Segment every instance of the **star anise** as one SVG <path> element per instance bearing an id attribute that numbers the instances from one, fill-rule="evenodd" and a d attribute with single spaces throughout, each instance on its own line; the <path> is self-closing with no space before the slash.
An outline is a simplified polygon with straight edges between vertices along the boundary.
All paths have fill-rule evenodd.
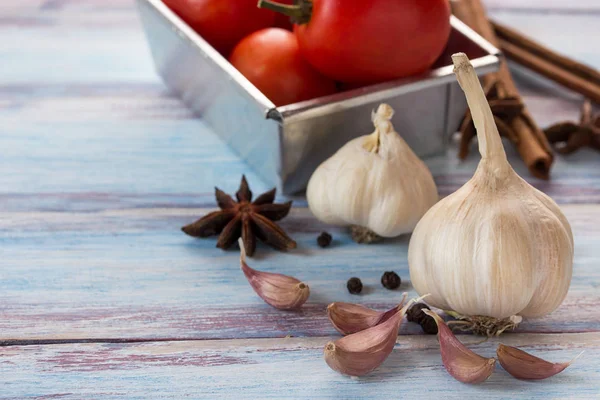
<path id="1" fill-rule="evenodd" d="M 241 237 L 243 241 L 247 256 L 252 256 L 256 247 L 256 238 L 278 250 L 286 250 L 296 248 L 296 243 L 274 222 L 284 218 L 290 211 L 292 201 L 281 204 L 274 203 L 276 188 L 262 194 L 252 201 L 252 193 L 244 176 L 242 176 L 241 184 L 236 194 L 237 202 L 229 195 L 215 187 L 215 196 L 220 210 L 212 212 L 193 223 L 183 227 L 182 231 L 193 237 L 207 237 L 220 234 L 216 246 L 223 249 L 227 249 Z"/>
<path id="2" fill-rule="evenodd" d="M 582 106 L 580 121 L 579 124 L 572 122 L 561 122 L 553 125 L 545 129 L 544 133 L 557 152 L 564 154 L 570 154 L 585 146 L 600 150 L 600 112 L 593 116 L 591 102 L 587 99 Z"/>

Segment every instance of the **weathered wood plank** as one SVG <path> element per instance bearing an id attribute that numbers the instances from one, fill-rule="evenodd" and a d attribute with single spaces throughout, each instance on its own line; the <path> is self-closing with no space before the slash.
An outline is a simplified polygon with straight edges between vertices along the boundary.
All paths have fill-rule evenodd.
<path id="1" fill-rule="evenodd" d="M 179 227 L 207 211 L 203 209 L 131 209 L 90 212 L 0 212 L 0 236 L 3 267 L 0 271 L 0 340 L 92 338 L 237 338 L 330 335 L 333 331 L 326 319 L 325 306 L 332 301 L 361 302 L 386 310 L 399 300 L 402 290 L 416 295 L 410 286 L 406 254 L 408 237 L 386 243 L 367 246 L 354 245 L 346 233 L 317 223 L 306 208 L 298 208 L 280 224 L 298 241 L 298 249 L 288 255 L 260 248 L 250 263 L 254 268 L 294 275 L 310 284 L 312 296 L 300 312 L 283 312 L 272 309 L 255 295 L 240 272 L 237 249 L 227 252 L 215 248 L 215 239 L 200 240 L 190 238 L 179 232 Z M 563 208 L 573 227 L 576 245 L 574 275 L 570 292 L 562 307 L 546 318 L 524 322 L 520 332 L 575 332 L 600 331 L 599 293 L 600 281 L 600 250 L 596 244 L 600 241 L 600 205 L 568 205 Z M 400 290 L 391 292 L 381 287 L 379 280 L 384 270 L 396 270 L 404 281 Z M 346 291 L 345 283 L 350 276 L 359 276 L 366 286 L 365 295 L 353 296 Z M 336 239 L 329 249 L 319 249 L 315 242 L 318 232 L 324 229 L 331 231 Z M 420 330 L 414 326 L 405 333 L 415 333 Z"/>
<path id="2" fill-rule="evenodd" d="M 87 121 L 172 120 L 191 119 L 195 118 L 177 97 L 169 93 L 162 83 L 158 81 L 135 83 L 115 83 L 105 82 L 91 83 L 9 84 L 0 85 L 0 116 L 9 124 L 15 124 L 19 121 L 25 121 L 55 123 L 69 121 Z M 541 77 L 532 74 L 521 68 L 514 68 L 523 95 L 527 98 L 529 106 L 543 124 L 550 123 L 556 118 L 578 117 L 580 100 L 579 96 L 550 83 Z M 556 111 L 562 112 L 557 116 Z"/>
<path id="3" fill-rule="evenodd" d="M 524 12 L 533 13 L 543 11 L 552 11 L 567 14 L 571 12 L 576 12 L 587 13 L 595 11 L 600 11 L 600 4 L 595 0 L 579 0 L 575 1 L 563 0 L 529 0 L 525 1 L 519 0 L 483 0 L 486 5 L 490 10 L 501 9 L 516 11 L 524 10 Z"/>
<path id="4" fill-rule="evenodd" d="M 552 361 L 566 361 L 585 350 L 581 358 L 561 374 L 541 382 L 520 381 L 513 378 L 499 366 L 489 380 L 479 385 L 463 385 L 449 376 L 443 367 L 435 337 L 427 336 L 399 337 L 395 350 L 380 368 L 366 378 L 352 379 L 331 371 L 322 359 L 322 348 L 329 338 L 323 337 L 309 339 L 192 341 L 136 344 L 96 344 L 10 347 L 1 349 L 0 368 L 3 383 L 0 399 L 20 399 L 28 397 L 76 399 L 117 398 L 136 399 L 159 398 L 256 399 L 380 398 L 459 399 L 469 398 L 588 399 L 600 397 L 598 374 L 594 361 L 600 356 L 600 333 L 586 334 L 538 335 L 511 334 L 480 344 L 473 344 L 478 338 L 462 337 L 466 344 L 480 354 L 492 357 L 499 342 L 518 347 Z"/>
<path id="5" fill-rule="evenodd" d="M 495 19 L 518 30 L 557 51 L 598 68 L 600 64 L 598 58 L 600 54 L 596 46 L 589 46 L 590 38 L 597 38 L 600 34 L 600 26 L 598 22 L 600 10 L 600 2 L 596 2 L 596 12 L 587 11 L 584 13 L 571 15 L 562 13 L 543 14 L 521 13 L 499 10 L 490 10 L 490 16 Z"/>
<path id="6" fill-rule="evenodd" d="M 105 14 L 110 14 L 119 17 L 129 17 L 130 12 L 134 12 L 133 0 L 20 0 L 0 3 L 0 14 L 20 16 L 45 16 L 55 18 L 60 18 L 77 13 L 92 18 L 97 18 L 96 12 L 100 11 Z M 529 0 L 525 1 L 513 0 L 483 0 L 489 10 L 500 10 L 521 11 L 531 13 L 544 11 L 565 13 L 581 11 L 591 12 L 599 10 L 600 6 L 596 0 L 579 0 L 575 1 L 563 0 Z M 75 23 L 79 21 L 69 21 Z"/>
<path id="7" fill-rule="evenodd" d="M 283 224 L 299 242 L 298 254 L 281 255 L 260 249 L 254 267 L 297 275 L 310 283 L 314 294 L 304 311 L 286 314 L 267 307 L 254 295 L 239 272 L 236 252 L 221 253 L 212 240 L 198 241 L 184 236 L 177 229 L 212 206 L 211 188 L 215 183 L 232 192 L 243 172 L 247 174 L 255 191 L 268 189 L 221 141 L 166 92 L 153 70 L 132 0 L 24 0 L 0 2 L 0 37 L 11 39 L 0 43 L 0 341 L 77 339 L 146 340 L 304 336 L 309 338 L 250 340 L 210 340 L 158 343 L 22 346 L 0 347 L 0 398 L 201 398 L 357 398 L 361 397 L 406 398 L 595 398 L 600 396 L 597 361 L 600 350 L 598 246 L 600 206 L 564 206 L 577 238 L 574 282 L 565 304 L 549 317 L 524 323 L 520 332 L 591 332 L 554 335 L 508 334 L 502 340 L 554 361 L 564 361 L 585 348 L 584 357 L 563 374 L 542 383 L 517 382 L 500 369 L 485 385 L 474 387 L 455 383 L 442 369 L 434 337 L 404 336 L 393 355 L 374 376 L 356 382 L 328 370 L 321 357 L 325 336 L 335 334 L 325 317 L 324 306 L 332 300 L 356 301 L 382 308 L 390 307 L 400 294 L 386 291 L 377 283 L 383 270 L 395 268 L 407 282 L 406 250 L 407 238 L 366 248 L 352 245 L 340 231 L 315 223 L 304 208 L 297 209 Z M 486 0 L 493 16 L 578 59 L 600 67 L 600 53 L 580 37 L 598 37 L 597 1 Z M 600 161 L 597 153 L 585 152 L 557 160 L 552 182 L 532 181 L 562 203 L 600 203 Z M 542 126 L 560 119 L 577 117 L 579 97 L 518 71 L 527 102 Z M 477 155 L 460 164 L 452 153 L 428 161 L 443 194 L 449 193 L 469 178 L 478 160 Z M 343 285 L 350 274 L 359 275 L 368 285 L 365 296 L 348 295 Z M 336 238 L 335 247 L 320 251 L 313 241 L 321 229 L 331 230 Z M 493 356 L 496 340 L 472 347 L 486 356 Z M 403 333 L 418 333 L 418 327 L 405 323 Z M 525 173 L 516 156 L 511 153 L 514 166 Z M 569 16 L 551 15 L 569 9 Z M 469 343 L 480 339 L 462 336 Z M 411 290 L 406 281 L 401 290 Z"/>
<path id="8" fill-rule="evenodd" d="M 0 36 L 12 38 L 3 42 L 0 49 L 0 57 L 4 60 L 0 78 L 0 84 L 21 82 L 38 83 L 78 83 L 92 81 L 98 83 L 158 81 L 150 59 L 150 54 L 140 27 L 135 19 L 128 18 L 127 22 L 134 25 L 119 29 L 91 29 L 87 26 L 73 28 L 69 25 L 43 25 L 34 27 L 15 25 L 3 26 L 0 19 Z"/>
<path id="9" fill-rule="evenodd" d="M 134 194 L 151 193 L 163 194 L 208 192 L 215 183 L 229 186 L 238 184 L 242 171 L 248 171 L 246 165 L 214 134 L 200 120 L 194 119 L 181 120 L 140 120 L 125 122 L 116 120 L 96 121 L 66 121 L 54 122 L 30 121 L 26 124 L 18 123 L 3 127 L 5 133 L 0 138 L 2 157 L 0 161 L 1 185 L 3 193 L 67 193 L 71 192 L 120 193 Z M 260 191 L 259 179 L 249 172 L 249 177 Z"/>
<path id="10" fill-rule="evenodd" d="M 4 63 L 0 78 L 0 82 L 75 82 L 90 81 L 101 82 L 120 81 L 137 82 L 157 80 L 136 12 L 133 0 L 103 2 L 99 0 L 87 1 L 59 0 L 50 1 L 28 0 L 20 2 L 10 2 L 0 9 L 0 33 L 13 39 L 0 44 L 2 58 L 10 59 L 12 63 Z M 595 0 L 564 1 L 507 1 L 488 0 L 490 15 L 534 37 L 559 51 L 593 65 L 600 65 L 600 54 L 582 38 L 597 38 L 599 27 L 596 21 L 600 6 Z M 552 10 L 558 7 L 562 13 L 531 12 L 533 10 Z M 567 10 L 580 10 L 576 13 L 568 14 Z"/>
<path id="11" fill-rule="evenodd" d="M 136 207 L 169 206 L 167 198 L 175 199 L 174 206 L 212 204 L 211 195 L 215 183 L 227 190 L 235 188 L 242 174 L 246 172 L 256 192 L 268 189 L 228 147 L 199 120 L 185 117 L 179 119 L 172 117 L 166 119 L 118 118 L 119 114 L 129 112 L 120 108 L 113 119 L 89 118 L 65 120 L 58 118 L 26 118 L 34 112 L 6 111 L 4 134 L 0 136 L 0 186 L 2 190 L 0 201 L 3 210 L 34 210 L 59 207 L 58 203 L 69 197 L 76 200 L 64 204 L 62 209 L 104 206 L 109 199 L 117 202 L 110 207 L 132 206 Z M 585 150 L 568 157 L 557 157 L 551 180 L 547 182 L 531 178 L 511 146 L 507 146 L 510 159 L 519 173 L 558 201 L 565 203 L 587 203 L 600 202 L 600 158 L 597 152 Z M 453 192 L 471 177 L 480 158 L 474 146 L 471 156 L 464 162 L 457 161 L 455 148 L 451 148 L 446 156 L 433 157 L 427 160 L 443 195 Z M 90 115 L 110 116 L 110 111 L 89 110 Z M 184 115 L 186 111 L 174 107 L 175 112 Z M 145 113 L 133 109 L 132 113 Z M 32 194 L 25 199 L 23 194 Z"/>
<path id="12" fill-rule="evenodd" d="M 103 34 L 90 34 L 88 24 L 73 26 L 80 15 L 113 21 L 112 13 L 96 12 L 100 9 L 121 13 L 133 6 L 114 0 L 105 6 L 93 1 L 80 2 L 62 1 L 42 3 L 29 1 L 25 6 L 46 18 L 67 18 L 60 23 L 31 27 L 6 26 L 2 29 L 18 37 L 2 44 L 2 56 L 13 61 L 0 71 L 0 118 L 5 134 L 0 137 L 2 189 L 11 205 L 18 204 L 25 209 L 41 209 L 53 201 L 41 196 L 42 205 L 24 201 L 14 202 L 14 196 L 26 193 L 47 193 L 56 197 L 65 196 L 64 192 L 79 192 L 88 197 L 121 196 L 127 201 L 142 192 L 171 197 L 178 203 L 199 205 L 194 199 L 207 196 L 218 175 L 214 171 L 227 170 L 223 182 L 232 184 L 247 169 L 225 145 L 174 98 L 167 95 L 158 78 L 151 71 L 149 55 L 139 53 L 146 47 L 133 12 L 127 24 L 101 25 Z M 600 172 L 598 153 L 584 152 L 570 157 L 558 157 L 551 182 L 532 181 L 560 202 L 599 202 Z M 541 80 L 531 83 L 523 79 L 530 108 L 542 127 L 558 120 L 577 117 L 580 99 Z M 476 153 L 465 163 L 459 164 L 452 149 L 450 156 L 428 160 L 443 194 L 450 193 L 469 178 L 478 160 Z M 511 17 L 509 23 L 527 28 L 543 26 L 536 36 L 550 37 L 552 43 L 561 43 L 567 54 L 575 54 L 577 47 L 572 40 L 562 41 L 550 23 L 547 16 L 525 16 L 502 12 L 499 16 Z M 139 206 L 159 206 L 169 201 L 158 202 L 142 194 Z M 37 51 L 38 47 L 54 53 L 74 54 L 75 59 L 47 56 Z M 61 67 L 31 62 L 36 57 L 61 62 Z M 518 172 L 528 175 L 514 151 L 511 155 Z M 581 23 L 575 18 L 572 24 L 594 30 L 598 25 Z M 18 7 L 1 9 L 8 15 L 24 12 Z M 53 168 L 40 168 L 40 161 Z M 100 53 L 103 58 L 102 63 L 95 60 Z M 66 36 L 65 29 L 75 33 Z M 93 61 L 81 63 L 79 58 Z"/>

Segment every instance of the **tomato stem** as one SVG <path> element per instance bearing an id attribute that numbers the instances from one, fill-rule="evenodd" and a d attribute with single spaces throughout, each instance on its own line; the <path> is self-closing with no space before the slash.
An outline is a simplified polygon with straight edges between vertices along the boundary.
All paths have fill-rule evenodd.
<path id="1" fill-rule="evenodd" d="M 305 24 L 309 22 L 312 14 L 312 1 L 308 0 L 295 0 L 293 5 L 282 4 L 271 0 L 259 0 L 257 5 L 258 7 L 267 9 L 289 16 L 292 23 L 297 24 Z"/>

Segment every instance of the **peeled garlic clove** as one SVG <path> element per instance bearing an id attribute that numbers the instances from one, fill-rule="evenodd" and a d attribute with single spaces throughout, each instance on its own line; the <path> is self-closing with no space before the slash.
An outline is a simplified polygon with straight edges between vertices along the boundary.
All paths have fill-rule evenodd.
<path id="1" fill-rule="evenodd" d="M 268 304 L 278 309 L 285 310 L 290 310 L 299 308 L 306 302 L 310 294 L 309 286 L 295 278 L 281 274 L 264 272 L 256 270 L 248 266 L 246 262 L 246 256 L 243 243 L 240 238 L 239 243 L 241 255 L 240 260 L 241 268 L 250 284 L 256 293 Z"/>
<path id="2" fill-rule="evenodd" d="M 334 370 L 343 374 L 354 376 L 364 376 L 380 366 L 391 353 L 396 342 L 400 326 L 407 309 L 414 301 L 410 301 L 406 306 L 391 315 L 386 321 L 367 329 L 346 336 L 338 340 L 327 343 L 324 350 L 324 358 L 328 365 Z"/>
<path id="3" fill-rule="evenodd" d="M 539 317 L 554 311 L 565 298 L 571 281 L 574 249 L 572 232 L 569 223 L 555 202 L 517 175 L 509 163 L 489 105 L 476 74 L 466 55 L 461 53 L 452 56 L 458 81 L 463 89 L 476 127 L 481 160 L 472 178 L 462 187 L 433 206 L 418 223 L 410 239 L 408 257 L 411 281 L 417 293 L 432 293 L 427 302 L 437 308 L 454 311 L 463 316 L 484 322 L 479 325 L 492 334 L 511 327 L 511 316 Z"/>
<path id="4" fill-rule="evenodd" d="M 404 292 L 401 304 L 385 312 L 379 312 L 361 305 L 342 302 L 335 302 L 330 304 L 327 308 L 327 313 L 330 321 L 337 331 L 344 335 L 352 334 L 370 328 L 386 321 L 401 309 L 407 294 Z"/>
<path id="5" fill-rule="evenodd" d="M 559 363 L 552 363 L 532 355 L 517 348 L 500 344 L 497 350 L 497 354 L 499 362 L 506 371 L 517 379 L 532 380 L 539 380 L 548 378 L 561 372 L 573 363 L 579 355 L 569 362 Z"/>
<path id="6" fill-rule="evenodd" d="M 376 128 L 372 134 L 359 137 L 350 141 L 343 146 L 331 157 L 320 165 L 311 176 L 307 189 L 307 199 L 311 212 L 320 220 L 329 224 L 358 227 L 354 228 L 357 240 L 373 240 L 379 237 L 392 237 L 411 232 L 421 217 L 438 199 L 437 189 L 429 169 L 415 154 L 395 130 L 391 122 L 393 110 L 388 104 L 381 104 L 371 118 Z"/>
<path id="7" fill-rule="evenodd" d="M 464 346 L 456 337 L 440 316 L 431 310 L 423 309 L 423 312 L 434 318 L 438 327 L 438 338 L 440 345 L 440 350 L 443 363 L 448 373 L 460 382 L 473 384 L 480 383 L 488 379 L 494 370 L 496 361 L 494 358 L 484 358 L 473 352 Z"/>

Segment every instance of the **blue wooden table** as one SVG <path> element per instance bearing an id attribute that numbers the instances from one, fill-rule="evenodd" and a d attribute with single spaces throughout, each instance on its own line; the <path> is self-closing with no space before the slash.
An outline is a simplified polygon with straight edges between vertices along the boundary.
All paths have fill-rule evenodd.
<path id="1" fill-rule="evenodd" d="M 419 328 L 405 322 L 395 351 L 378 371 L 363 379 L 349 379 L 330 370 L 322 359 L 323 345 L 337 334 L 325 318 L 325 307 L 331 301 L 353 301 L 384 309 L 398 301 L 400 294 L 383 289 L 378 282 L 382 271 L 393 269 L 405 280 L 401 288 L 412 295 L 406 258 L 408 237 L 373 246 L 354 245 L 343 231 L 315 222 L 302 198 L 282 225 L 298 242 L 298 250 L 285 255 L 260 247 L 250 264 L 256 268 L 294 275 L 311 284 L 312 296 L 302 311 L 285 313 L 268 307 L 253 293 L 239 269 L 238 252 L 216 250 L 214 240 L 194 240 L 182 234 L 178 228 L 214 208 L 213 185 L 232 193 L 245 172 L 255 193 L 269 189 L 234 153 L 167 91 L 155 73 L 132 0 L 4 0 L 0 6 L 0 398 L 124 398 L 382 398 L 600 398 L 600 154 L 587 149 L 568 157 L 557 156 L 550 182 L 532 179 L 511 148 L 509 158 L 519 173 L 560 203 L 573 228 L 576 246 L 573 281 L 563 306 L 545 318 L 526 321 L 514 332 L 481 344 L 476 336 L 464 335 L 460 338 L 483 356 L 492 356 L 499 342 L 514 345 L 552 361 L 566 361 L 585 349 L 584 355 L 565 372 L 541 383 L 514 380 L 500 367 L 484 385 L 468 386 L 451 379 L 442 366 L 436 338 L 419 334 Z M 600 69 L 600 3 L 596 0 L 487 0 L 490 15 L 565 53 Z M 514 71 L 527 103 L 540 126 L 577 117 L 582 98 L 517 67 Z M 466 162 L 457 161 L 454 147 L 446 155 L 427 160 L 443 195 L 452 192 L 470 178 L 479 159 L 475 151 Z M 363 296 L 350 296 L 344 287 L 347 277 L 360 276 L 367 287 Z M 318 232 L 327 229 L 335 235 L 334 246 L 323 251 L 314 244 Z"/>

